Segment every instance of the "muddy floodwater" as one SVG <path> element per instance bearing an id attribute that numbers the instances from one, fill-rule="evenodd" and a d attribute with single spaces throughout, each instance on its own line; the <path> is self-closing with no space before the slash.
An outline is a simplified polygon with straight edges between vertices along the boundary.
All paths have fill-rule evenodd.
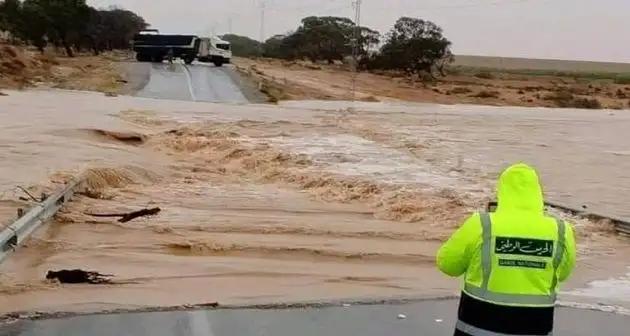
<path id="1" fill-rule="evenodd" d="M 435 252 L 439 245 L 468 215 L 494 197 L 494 182 L 502 168 L 522 160 L 538 167 L 548 199 L 620 217 L 630 217 L 627 201 L 630 190 L 630 145 L 625 134 L 630 127 L 628 111 L 595 111 L 389 103 L 300 102 L 243 106 L 158 100 L 61 91 L 11 92 L 0 100 L 0 221 L 5 224 L 13 219 L 17 207 L 27 207 L 31 202 L 18 185 L 35 195 L 57 189 L 72 175 L 85 174 L 88 188 L 0 267 L 0 311 L 84 311 L 209 303 L 261 303 L 358 297 L 439 296 L 457 294 L 458 280 L 447 280 L 434 269 Z M 630 243 L 615 236 L 609 224 L 559 214 L 575 224 L 579 243 L 579 266 L 562 299 L 630 304 L 611 294 L 628 284 Z M 114 275 L 111 285 L 63 285 L 44 281 L 46 271 L 79 268 Z M 124 212 L 160 206 L 160 214 L 123 223 L 92 214 Z"/>

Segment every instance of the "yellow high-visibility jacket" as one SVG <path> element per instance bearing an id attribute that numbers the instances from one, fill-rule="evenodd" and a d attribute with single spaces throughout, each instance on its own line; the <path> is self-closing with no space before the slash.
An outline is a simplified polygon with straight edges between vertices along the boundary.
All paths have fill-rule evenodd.
<path id="1" fill-rule="evenodd" d="M 495 304 L 513 306 L 554 306 L 559 283 L 568 278 L 575 264 L 575 242 L 573 230 L 570 224 L 552 217 L 545 216 L 542 192 L 537 175 L 534 169 L 524 164 L 518 164 L 508 168 L 500 177 L 497 189 L 498 205 L 496 213 L 476 213 L 467 219 L 464 223 L 439 250 L 437 256 L 437 265 L 442 272 L 453 277 L 465 275 L 463 291 L 474 298 Z"/>

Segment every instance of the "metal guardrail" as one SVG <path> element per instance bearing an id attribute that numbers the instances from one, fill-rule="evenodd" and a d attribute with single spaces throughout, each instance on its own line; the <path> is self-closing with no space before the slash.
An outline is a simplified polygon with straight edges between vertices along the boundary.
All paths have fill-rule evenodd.
<path id="1" fill-rule="evenodd" d="M 584 209 L 579 209 L 569 206 L 553 202 L 546 201 L 545 205 L 562 210 L 569 212 L 575 215 L 579 215 L 584 217 L 595 220 L 610 220 L 615 227 L 618 233 L 630 236 L 630 220 L 623 219 L 600 214 L 587 211 Z"/>
<path id="2" fill-rule="evenodd" d="M 49 219 L 67 202 L 71 199 L 75 191 L 83 182 L 84 178 L 78 178 L 71 181 L 60 191 L 55 193 L 33 207 L 0 233 L 0 263 L 13 251 L 20 245 L 39 227 Z"/>

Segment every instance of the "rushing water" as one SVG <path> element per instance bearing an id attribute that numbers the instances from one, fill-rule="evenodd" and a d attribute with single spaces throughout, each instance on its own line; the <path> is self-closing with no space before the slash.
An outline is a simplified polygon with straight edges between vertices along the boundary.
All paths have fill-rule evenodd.
<path id="1" fill-rule="evenodd" d="M 450 203 L 441 190 L 479 200 L 493 197 L 493 184 L 500 170 L 512 162 L 527 161 L 539 169 L 548 198 L 622 217 L 630 217 L 627 203 L 630 192 L 630 147 L 626 132 L 630 127 L 628 111 L 599 111 L 391 103 L 291 102 L 279 106 L 261 105 L 240 106 L 124 97 L 108 97 L 93 93 L 54 91 L 25 91 L 0 98 L 0 220 L 5 223 L 13 217 L 20 193 L 15 186 L 48 186 L 60 172 L 77 173 L 95 167 L 95 177 L 121 183 L 116 191 L 106 191 L 102 199 L 81 198 L 53 223 L 38 232 L 32 242 L 3 264 L 2 292 L 8 294 L 0 302 L 7 309 L 44 309 L 64 304 L 79 308 L 161 305 L 208 302 L 219 299 L 229 302 L 258 302 L 352 296 L 440 294 L 457 292 L 456 281 L 445 283 L 432 266 L 437 243 L 456 226 L 460 213 L 448 214 Z M 581 244 L 582 268 L 574 287 L 594 278 L 604 280 L 624 272 L 623 263 L 605 267 L 598 258 L 611 261 L 628 248 L 605 233 L 582 232 L 589 242 Z M 54 288 L 40 282 L 47 269 L 82 267 L 114 274 L 123 285 L 101 288 Z M 157 218 L 125 224 L 91 218 L 84 213 L 115 212 L 155 205 L 165 209 Z M 430 192 L 409 198 L 388 198 L 391 191 L 402 192 L 421 190 Z M 594 287 L 624 285 L 626 280 L 594 283 Z M 181 130 L 189 130 L 188 137 L 171 138 Z M 424 211 L 428 214 L 410 218 L 406 213 Z M 360 194 L 362 190 L 379 194 L 370 198 Z M 125 178 L 141 184 L 133 187 L 124 183 Z M 275 151 L 295 155 L 282 158 Z"/>

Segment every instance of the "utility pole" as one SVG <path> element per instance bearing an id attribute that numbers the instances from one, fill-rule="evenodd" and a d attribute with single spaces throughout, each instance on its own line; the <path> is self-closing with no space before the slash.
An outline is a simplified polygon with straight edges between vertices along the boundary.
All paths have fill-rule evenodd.
<path id="1" fill-rule="evenodd" d="M 260 11 L 261 9 L 260 16 L 260 42 L 264 44 L 265 34 L 265 15 L 266 5 L 265 0 L 260 0 Z"/>
<path id="2" fill-rule="evenodd" d="M 356 99 L 356 85 L 358 73 L 358 61 L 360 48 L 361 32 L 361 10 L 362 0 L 353 0 L 353 4 L 355 11 L 355 18 L 354 22 L 355 24 L 355 28 L 353 40 L 353 51 L 352 49 L 353 57 L 353 67 L 352 86 L 351 90 L 352 94 L 352 101 L 354 102 Z"/>

